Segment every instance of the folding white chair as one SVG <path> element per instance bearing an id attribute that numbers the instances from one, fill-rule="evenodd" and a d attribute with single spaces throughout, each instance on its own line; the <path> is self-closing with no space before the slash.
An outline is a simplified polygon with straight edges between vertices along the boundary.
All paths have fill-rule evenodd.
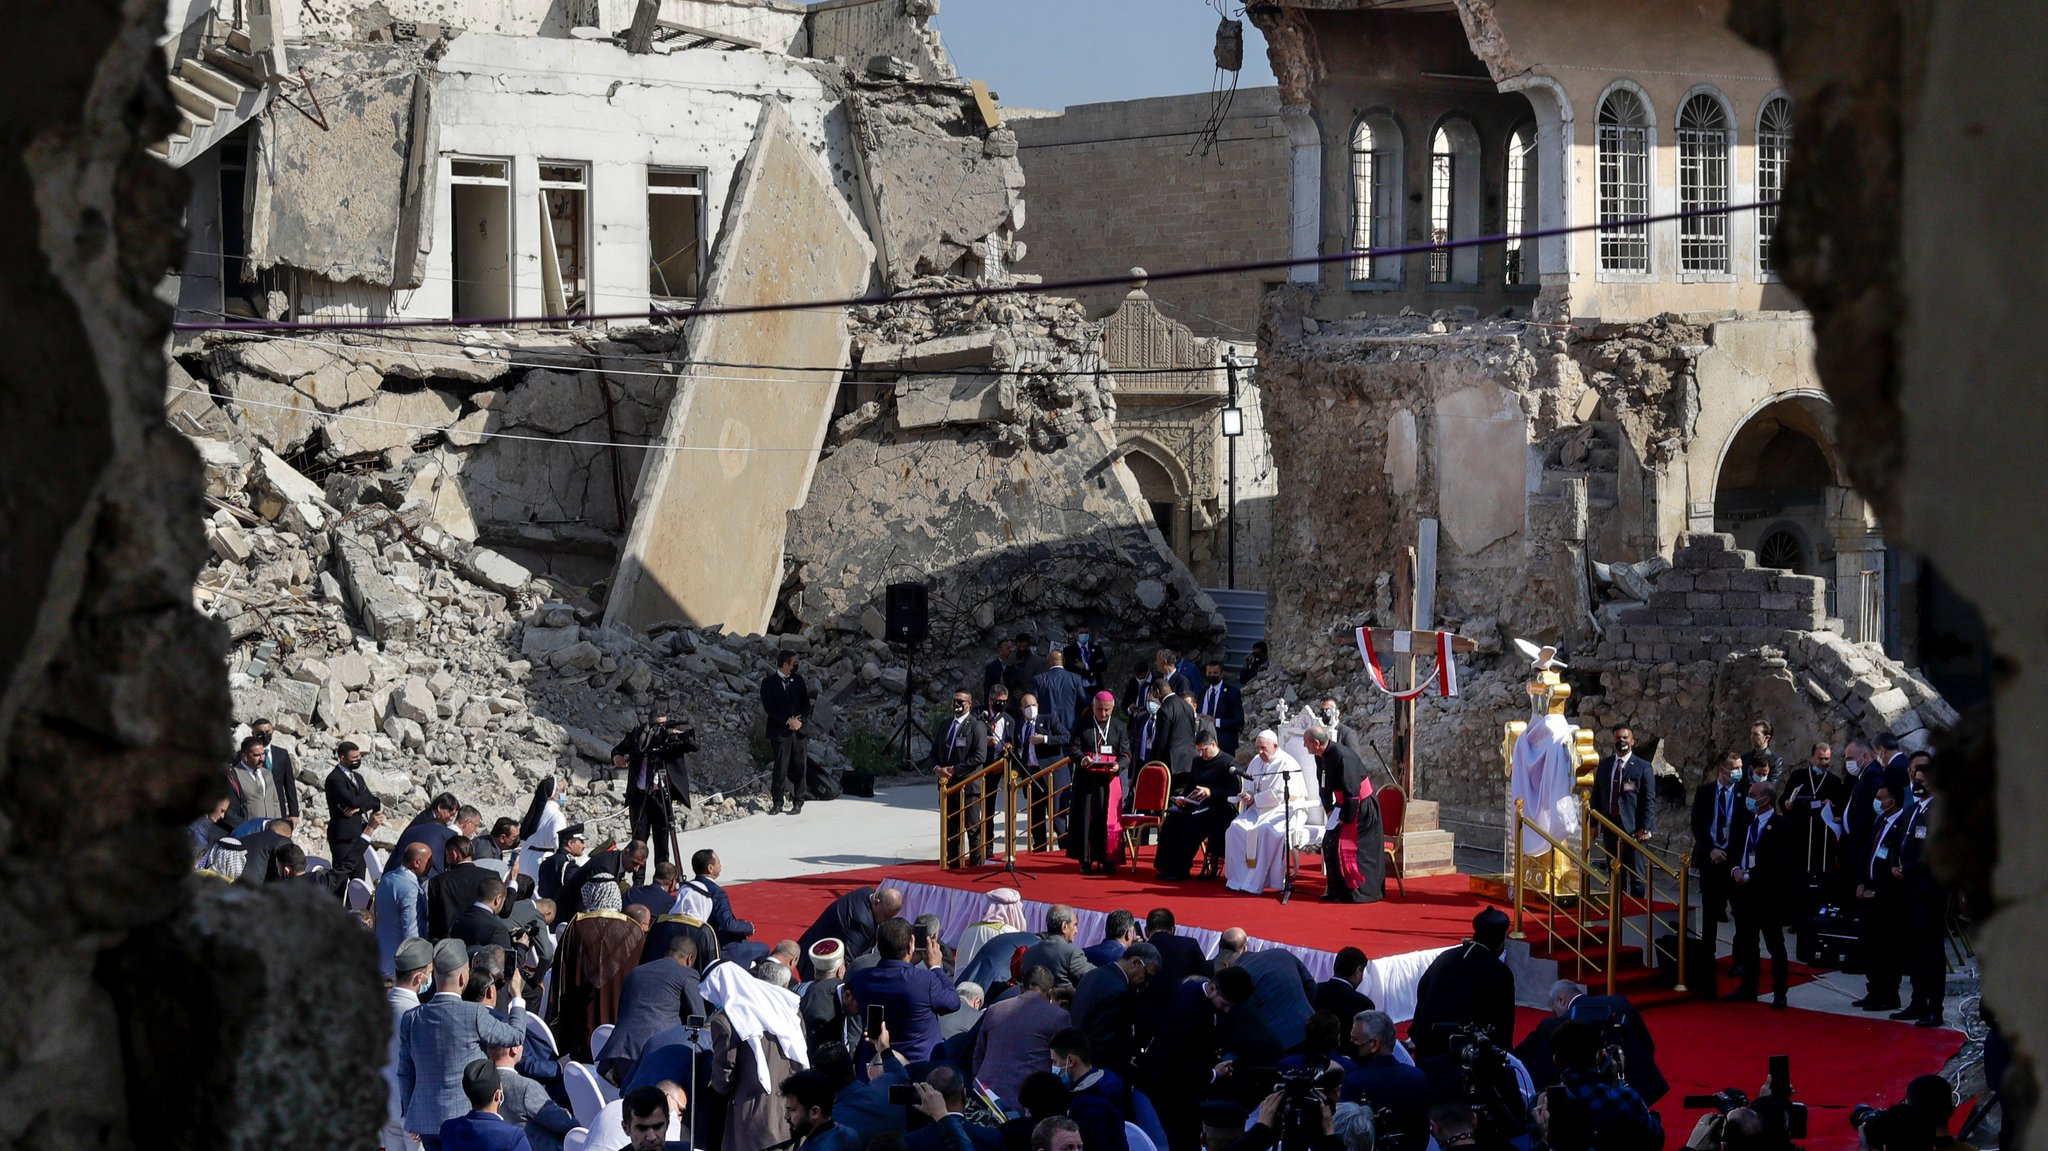
<path id="1" fill-rule="evenodd" d="M 592 1031 L 590 1038 L 590 1049 L 594 1061 L 604 1048 L 610 1036 L 614 1030 L 614 1024 L 602 1024 Z"/>
<path id="2" fill-rule="evenodd" d="M 560 1049 L 551 1030 L 539 1013 L 529 1012 L 525 1016 L 527 1030 L 545 1040 L 549 1049 L 559 1054 Z"/>
<path id="3" fill-rule="evenodd" d="M 607 1103 L 600 1113 L 596 1123 L 591 1124 L 582 1151 L 621 1151 L 629 1145 L 624 1128 L 622 1100 L 614 1100 Z M 681 1116 L 671 1114 L 666 1140 L 670 1142 L 680 1141 L 685 1137 Z M 572 1151 L 565 1142 L 564 1151 Z"/>
<path id="4" fill-rule="evenodd" d="M 369 883 L 359 876 L 349 880 L 346 890 L 345 903 L 351 912 L 361 912 L 369 907 L 373 897 L 373 891 Z"/>
<path id="5" fill-rule="evenodd" d="M 579 1126 L 573 1129 L 564 1136 L 562 1144 L 563 1151 L 585 1151 L 590 1132 L 588 1128 Z"/>
<path id="6" fill-rule="evenodd" d="M 570 1110 L 580 1124 L 588 1128 L 597 1128 L 599 1115 L 606 1103 L 601 1090 L 601 1080 L 591 1066 L 565 1060 L 562 1064 L 564 1088 L 570 1100 Z"/>

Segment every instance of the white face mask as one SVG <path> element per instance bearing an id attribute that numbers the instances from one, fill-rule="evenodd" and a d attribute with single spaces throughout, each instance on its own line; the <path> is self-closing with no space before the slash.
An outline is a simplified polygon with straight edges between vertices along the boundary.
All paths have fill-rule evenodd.
<path id="1" fill-rule="evenodd" d="M 1033 705 L 1025 705 L 1023 709 L 1023 715 L 1028 720 L 1035 720 L 1039 710 L 1035 704 Z"/>

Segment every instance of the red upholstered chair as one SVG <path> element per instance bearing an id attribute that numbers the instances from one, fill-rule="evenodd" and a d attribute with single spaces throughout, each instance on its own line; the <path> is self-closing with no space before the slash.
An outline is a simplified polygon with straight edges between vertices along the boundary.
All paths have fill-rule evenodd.
<path id="1" fill-rule="evenodd" d="M 1159 828 L 1162 824 L 1169 796 L 1171 778 L 1170 771 L 1164 763 L 1155 761 L 1144 764 L 1139 770 L 1136 780 L 1132 814 L 1125 815 L 1122 822 L 1126 843 L 1126 854 L 1134 866 L 1137 860 L 1137 851 L 1141 838 L 1137 833 L 1144 828 Z"/>
<path id="2" fill-rule="evenodd" d="M 1383 826 L 1383 851 L 1387 869 L 1394 877 L 1401 895 L 1405 898 L 1405 887 L 1401 872 L 1399 848 L 1399 837 L 1405 813 L 1406 796 L 1398 786 L 1389 785 L 1375 791 L 1374 798 L 1379 807 Z"/>

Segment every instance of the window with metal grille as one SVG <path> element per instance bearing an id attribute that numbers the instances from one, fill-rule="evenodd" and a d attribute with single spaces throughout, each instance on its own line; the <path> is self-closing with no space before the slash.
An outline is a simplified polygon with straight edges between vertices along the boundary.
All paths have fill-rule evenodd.
<path id="1" fill-rule="evenodd" d="M 1725 108 L 1715 96 L 1700 92 L 1687 99 L 1680 111 L 1677 128 L 1679 204 L 1681 212 L 1710 213 L 1683 217 L 1680 221 L 1680 271 L 1684 273 L 1727 273 L 1729 269 L 1728 217 L 1724 211 L 1728 203 L 1730 129 Z"/>
<path id="2" fill-rule="evenodd" d="M 1446 131 L 1440 127 L 1432 137 L 1430 163 L 1430 242 L 1437 245 L 1452 239 L 1452 216 L 1454 164 L 1451 142 Z M 1448 283 L 1451 278 L 1451 254 L 1449 250 L 1440 249 L 1429 252 L 1429 281 L 1433 283 Z"/>
<path id="3" fill-rule="evenodd" d="M 1354 129 L 1351 148 L 1352 202 L 1349 248 L 1354 253 L 1388 246 L 1392 243 L 1395 200 L 1392 181 L 1399 168 L 1399 136 L 1389 123 L 1376 123 L 1362 118 Z M 1353 282 L 1398 280 L 1399 258 L 1354 255 L 1348 265 L 1348 279 Z"/>
<path id="4" fill-rule="evenodd" d="M 1535 283 L 1534 243 L 1515 237 L 1534 230 L 1536 225 L 1534 176 L 1536 171 L 1535 136 L 1533 129 L 1525 125 L 1511 133 L 1507 148 L 1505 190 L 1505 225 L 1510 238 L 1506 243 L 1504 253 L 1504 283 L 1512 285 Z"/>
<path id="5" fill-rule="evenodd" d="M 1756 144 L 1756 187 L 1758 200 L 1769 205 L 1756 211 L 1757 255 L 1759 270 L 1766 275 L 1774 275 L 1776 271 L 1772 253 L 1772 244 L 1779 216 L 1779 207 L 1773 202 L 1782 198 L 1786 168 L 1792 136 L 1792 109 L 1788 98 L 1778 97 L 1766 102 L 1760 114 Z"/>
<path id="6" fill-rule="evenodd" d="M 1599 109 L 1597 132 L 1598 204 L 1602 224 L 1647 216 L 1649 205 L 1649 113 L 1639 96 L 1627 89 L 1617 89 L 1608 95 Z M 1647 224 L 1634 223 L 1601 230 L 1598 243 L 1599 267 L 1602 271 L 1645 273 L 1651 271 Z"/>

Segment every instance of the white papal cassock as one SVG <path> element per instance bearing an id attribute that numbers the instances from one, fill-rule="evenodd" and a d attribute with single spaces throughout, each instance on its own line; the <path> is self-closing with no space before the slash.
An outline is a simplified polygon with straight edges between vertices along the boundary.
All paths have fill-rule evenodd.
<path id="1" fill-rule="evenodd" d="M 1245 767 L 1247 777 L 1240 798 L 1242 813 L 1226 828 L 1224 870 L 1228 888 L 1254 895 L 1284 886 L 1286 865 L 1283 835 L 1293 835 L 1298 844 L 1319 805 L 1312 780 L 1286 751 L 1276 749 L 1271 760 L 1256 754 Z M 1283 805 L 1283 798 L 1292 798 L 1291 811 Z"/>

